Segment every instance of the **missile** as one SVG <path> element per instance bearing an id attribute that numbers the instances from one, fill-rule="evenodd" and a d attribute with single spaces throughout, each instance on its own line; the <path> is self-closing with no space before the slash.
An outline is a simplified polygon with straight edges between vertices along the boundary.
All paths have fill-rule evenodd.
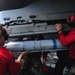
<path id="1" fill-rule="evenodd" d="M 51 51 L 55 50 L 53 51 L 61 50 L 65 50 L 68 48 L 64 46 L 62 46 L 62 45 L 58 39 L 51 39 L 47 40 L 39 40 L 25 41 L 12 41 L 5 44 L 4 47 L 5 47 L 13 52 L 21 52 L 27 50 L 29 50 L 31 52 L 38 52 L 47 51 Z"/>

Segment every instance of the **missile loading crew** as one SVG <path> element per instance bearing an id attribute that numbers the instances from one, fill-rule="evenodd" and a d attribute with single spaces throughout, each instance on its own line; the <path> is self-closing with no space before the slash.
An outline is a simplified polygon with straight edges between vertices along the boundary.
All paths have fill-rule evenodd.
<path id="1" fill-rule="evenodd" d="M 6 71 L 7 73 L 8 71 L 9 75 L 17 75 L 17 73 L 18 73 L 20 69 L 20 65 L 22 57 L 28 53 L 28 51 L 22 52 L 16 60 L 15 60 L 14 56 L 11 51 L 7 49 L 4 47 L 3 46 L 5 42 L 5 40 L 9 39 L 8 38 L 8 35 L 6 30 L 4 29 L 6 28 L 0 27 L 0 75 L 5 75 Z"/>
<path id="2" fill-rule="evenodd" d="M 68 73 L 69 73 L 69 75 L 74 72 L 73 71 L 73 70 L 71 68 L 75 63 L 75 14 L 70 14 L 72 15 L 69 15 L 67 19 L 68 25 L 68 26 L 72 27 L 71 28 L 70 32 L 66 35 L 63 34 L 62 29 L 62 24 L 59 23 L 55 24 L 56 28 L 58 32 L 59 39 L 62 45 L 64 46 L 68 46 L 69 48 L 69 55 L 70 61 L 67 62 L 72 63 L 68 65 L 70 66 L 67 68 L 71 69 Z M 75 70 L 74 73 L 75 75 Z M 67 73 L 67 75 L 68 75 L 68 74 Z"/>

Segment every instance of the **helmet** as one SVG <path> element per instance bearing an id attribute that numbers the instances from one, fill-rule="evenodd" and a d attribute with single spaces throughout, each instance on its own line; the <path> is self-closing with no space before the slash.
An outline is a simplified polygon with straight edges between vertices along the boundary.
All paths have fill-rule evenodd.
<path id="1" fill-rule="evenodd" d="M 5 40 L 8 40 L 9 35 L 7 33 L 6 29 L 1 26 L 0 27 L 0 35 L 4 36 Z"/>
<path id="2" fill-rule="evenodd" d="M 75 14 L 72 14 L 67 17 L 67 22 L 69 27 L 74 28 L 75 26 Z"/>
<path id="3" fill-rule="evenodd" d="M 75 20 L 75 14 L 72 14 L 67 17 L 67 22 L 69 23 L 73 23 Z"/>

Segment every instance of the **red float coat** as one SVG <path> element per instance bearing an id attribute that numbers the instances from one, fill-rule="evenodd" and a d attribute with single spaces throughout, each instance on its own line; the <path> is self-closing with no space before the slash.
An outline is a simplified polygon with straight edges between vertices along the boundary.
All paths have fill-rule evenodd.
<path id="1" fill-rule="evenodd" d="M 0 47 L 0 75 L 5 75 L 6 71 L 7 73 L 8 71 L 9 75 L 17 75 L 18 71 L 19 73 L 20 68 L 20 64 L 19 63 L 15 63 L 14 55 L 13 55 L 11 51 L 3 47 Z"/>
<path id="2" fill-rule="evenodd" d="M 59 32 L 58 35 L 59 35 L 59 39 L 61 43 L 63 46 L 67 46 L 68 44 L 69 48 L 69 54 L 70 58 L 75 59 L 75 28 L 73 28 L 66 36 L 62 33 L 64 32 Z"/>

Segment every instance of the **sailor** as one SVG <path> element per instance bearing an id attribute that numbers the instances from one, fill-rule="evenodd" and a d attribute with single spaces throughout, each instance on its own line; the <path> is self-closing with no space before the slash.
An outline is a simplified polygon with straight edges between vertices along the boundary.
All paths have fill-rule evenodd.
<path id="1" fill-rule="evenodd" d="M 62 24 L 59 23 L 55 24 L 56 30 L 58 31 L 58 36 L 59 36 L 59 39 L 61 43 L 63 46 L 68 46 L 69 47 L 69 58 L 70 60 L 67 62 L 72 64 L 69 64 L 69 66 L 68 67 L 70 71 L 66 75 L 68 75 L 68 74 L 70 75 L 71 74 L 73 73 L 73 75 L 75 74 L 74 72 L 75 72 L 75 67 L 73 65 L 75 64 L 75 14 L 72 14 L 67 17 L 67 23 L 68 23 L 68 25 L 71 29 L 67 35 L 64 35 L 63 31 L 62 31 Z M 73 66 L 73 69 L 72 66 Z M 70 69 L 71 69 L 71 70 Z M 74 71 L 73 70 L 74 70 Z M 73 71 L 73 72 L 72 72 Z"/>
<path id="2" fill-rule="evenodd" d="M 7 49 L 3 46 L 6 40 L 8 40 L 8 34 L 6 30 L 4 29 L 6 28 L 0 27 L 0 75 L 5 75 L 6 71 L 7 73 L 8 71 L 9 75 L 17 75 L 17 74 L 19 71 L 21 67 L 21 61 L 22 57 L 28 53 L 28 51 L 22 52 L 16 60 L 15 59 L 13 53 L 9 50 Z"/>

